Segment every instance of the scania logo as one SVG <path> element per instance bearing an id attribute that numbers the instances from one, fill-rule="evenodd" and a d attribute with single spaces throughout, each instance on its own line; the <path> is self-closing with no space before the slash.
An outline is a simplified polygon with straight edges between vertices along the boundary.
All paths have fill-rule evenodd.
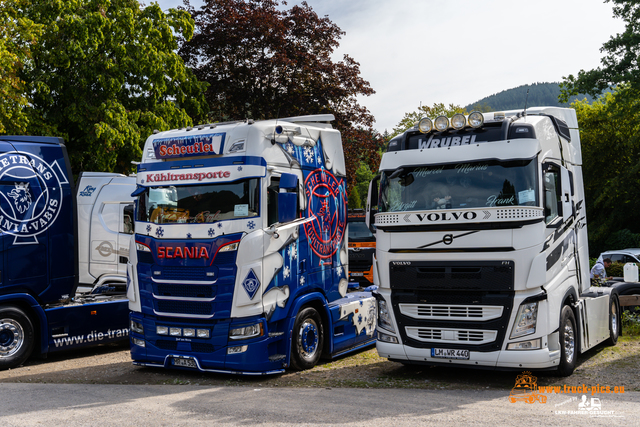
<path id="1" fill-rule="evenodd" d="M 169 246 L 159 246 L 157 249 L 157 254 L 158 258 L 191 258 L 196 259 L 203 258 L 208 259 L 209 255 L 206 247 L 203 246 L 199 247 L 183 247 L 179 246 L 175 247 Z"/>
<path id="2" fill-rule="evenodd" d="M 465 212 L 446 212 L 440 213 L 434 212 L 426 214 L 415 214 L 421 222 L 427 221 L 432 222 L 451 221 L 455 221 L 461 219 L 470 220 L 474 220 L 477 216 L 476 212 L 470 211 Z"/>
<path id="3" fill-rule="evenodd" d="M 55 161 L 53 165 L 47 164 L 44 160 L 30 153 L 13 152 L 0 155 L 0 182 L 11 183 L 0 187 L 0 231 L 22 238 L 33 238 L 48 229 L 55 221 L 60 211 L 62 204 L 62 198 L 61 183 L 68 183 Z M 58 174 L 53 166 L 57 166 Z"/>

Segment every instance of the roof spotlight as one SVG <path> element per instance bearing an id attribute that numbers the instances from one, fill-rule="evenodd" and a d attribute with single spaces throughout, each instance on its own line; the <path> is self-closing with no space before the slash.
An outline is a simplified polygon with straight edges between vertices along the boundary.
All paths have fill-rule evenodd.
<path id="1" fill-rule="evenodd" d="M 484 123 L 484 117 L 482 113 L 478 111 L 475 111 L 470 114 L 469 113 L 468 119 L 469 125 L 474 128 L 478 128 L 482 126 Z"/>
<path id="2" fill-rule="evenodd" d="M 464 128 L 466 124 L 466 119 L 464 115 L 460 113 L 456 113 L 451 119 L 451 124 L 454 129 L 459 130 Z"/>
<path id="3" fill-rule="evenodd" d="M 446 116 L 442 115 L 436 118 L 434 122 L 435 129 L 440 132 L 445 131 L 449 128 L 449 120 Z"/>
<path id="4" fill-rule="evenodd" d="M 433 123 L 430 119 L 425 117 L 420 120 L 418 126 L 419 130 L 423 133 L 427 133 L 431 131 L 433 128 Z"/>

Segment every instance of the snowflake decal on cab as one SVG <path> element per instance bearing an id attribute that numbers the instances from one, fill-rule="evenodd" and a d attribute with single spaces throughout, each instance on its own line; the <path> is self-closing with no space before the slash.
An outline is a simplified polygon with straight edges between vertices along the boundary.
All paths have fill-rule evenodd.
<path id="1" fill-rule="evenodd" d="M 254 229 L 256 225 L 254 221 L 250 221 L 247 223 L 247 227 L 251 230 L 253 230 Z"/>
<path id="2" fill-rule="evenodd" d="M 218 223 L 217 226 L 218 228 L 222 228 L 223 227 L 222 223 Z"/>
<path id="3" fill-rule="evenodd" d="M 156 233 L 155 233 L 158 238 L 162 237 L 164 235 L 164 231 L 162 227 L 158 227 L 156 230 Z"/>
<path id="4" fill-rule="evenodd" d="M 302 287 L 305 283 L 305 279 L 304 276 L 301 276 L 300 279 L 300 284 Z"/>
<path id="5" fill-rule="evenodd" d="M 283 276 L 285 279 L 289 277 L 290 275 L 290 268 L 287 266 L 286 266 L 283 271 Z"/>
<path id="6" fill-rule="evenodd" d="M 337 274 L 338 276 L 342 276 L 342 272 L 343 270 L 342 266 L 338 266 L 336 269 Z"/>
<path id="7" fill-rule="evenodd" d="M 215 230 L 212 228 L 211 227 L 208 231 L 208 233 L 209 237 L 213 237 L 215 234 Z"/>
<path id="8" fill-rule="evenodd" d="M 293 156 L 295 153 L 295 151 L 293 146 L 290 142 L 286 144 L 286 150 L 289 154 Z"/>
<path id="9" fill-rule="evenodd" d="M 315 159 L 313 151 L 313 147 L 312 147 L 306 146 L 308 147 L 304 147 L 304 156 L 307 163 L 312 163 L 314 160 Z"/>
<path id="10" fill-rule="evenodd" d="M 147 225 L 146 229 L 147 233 L 150 233 L 152 228 L 151 225 Z"/>
<path id="11" fill-rule="evenodd" d="M 287 249 L 287 254 L 290 258 L 295 259 L 297 259 L 297 249 L 295 245 L 290 245 Z"/>
<path id="12" fill-rule="evenodd" d="M 187 233 L 187 239 L 191 239 L 192 238 L 192 234 L 191 233 Z"/>

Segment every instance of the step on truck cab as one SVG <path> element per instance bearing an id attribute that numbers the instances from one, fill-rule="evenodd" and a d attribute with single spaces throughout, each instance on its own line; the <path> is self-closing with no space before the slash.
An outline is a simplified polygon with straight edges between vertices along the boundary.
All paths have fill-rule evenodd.
<path id="1" fill-rule="evenodd" d="M 130 246 L 129 285 L 132 360 L 138 365 L 245 374 L 279 373 L 289 366 L 302 370 L 314 366 L 321 356 L 335 357 L 371 345 L 375 339 L 375 301 L 370 292 L 348 292 L 346 173 L 340 134 L 328 123 L 334 119 L 331 114 L 262 121 L 244 121 L 212 124 L 157 133 L 147 139 L 138 172 L 135 242 Z"/>
<path id="2" fill-rule="evenodd" d="M 128 302 L 124 293 L 109 289 L 83 295 L 76 292 L 81 276 L 88 291 L 99 287 L 99 275 L 92 276 L 91 261 L 79 265 L 79 242 L 92 236 L 105 235 L 104 222 L 98 214 L 104 203 L 95 201 L 84 202 L 82 192 L 97 186 L 84 179 L 80 180 L 81 189 L 75 188 L 65 145 L 61 138 L 29 136 L 0 136 L 0 369 L 10 368 L 20 365 L 32 354 L 44 356 L 52 352 L 128 339 Z M 112 180 L 128 179 L 118 174 L 103 174 L 100 192 L 103 202 L 132 203 L 130 192 L 135 189 L 135 178 L 129 180 L 123 193 L 111 192 L 105 187 Z M 102 283 L 122 282 L 127 276 L 121 273 Z M 103 270 L 107 264 L 102 263 L 96 271 Z M 86 226 L 78 227 L 83 220 Z M 116 199 L 108 200 L 109 194 Z"/>
<path id="3" fill-rule="evenodd" d="M 571 375 L 579 354 L 606 340 L 614 345 L 621 330 L 617 290 L 590 286 L 581 150 L 577 119 L 573 109 L 542 107 L 520 111 L 495 112 L 422 119 L 417 126 L 391 140 L 380 164 L 380 178 L 371 182 L 368 208 L 377 204 L 378 212 L 367 219 L 377 227 L 374 281 L 378 288 L 378 351 L 381 356 L 404 363 L 510 369 L 557 369 L 562 375 Z"/>

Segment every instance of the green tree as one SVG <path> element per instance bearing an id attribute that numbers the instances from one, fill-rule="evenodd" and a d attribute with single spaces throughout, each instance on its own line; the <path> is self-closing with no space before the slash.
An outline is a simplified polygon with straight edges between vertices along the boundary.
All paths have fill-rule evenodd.
<path id="1" fill-rule="evenodd" d="M 187 40 L 193 33 L 193 22 L 187 12 L 171 9 L 165 15 L 156 2 L 144 8 L 135 0 L 33 0 L 23 11 L 25 17 L 42 26 L 43 31 L 36 44 L 31 45 L 32 63 L 24 67 L 20 76 L 25 83 L 29 100 L 27 133 L 65 137 L 73 169 L 127 172 L 131 170 L 131 160 L 139 160 L 144 140 L 155 129 L 163 130 L 190 125 L 193 119 L 204 118 L 207 111 L 203 93 L 206 86 L 198 81 L 175 52 L 178 48 L 176 33 Z"/>
<path id="2" fill-rule="evenodd" d="M 28 103 L 24 82 L 19 76 L 20 70 L 31 61 L 31 45 L 35 43 L 40 31 L 40 27 L 36 25 L 29 19 L 23 16 L 23 9 L 29 4 L 27 0 L 0 0 L 0 70 L 2 70 L 2 77 L 0 81 L 0 133 L 24 133 L 27 126 L 27 118 L 24 110 Z"/>
<path id="3" fill-rule="evenodd" d="M 456 113 L 466 113 L 465 109 L 459 106 L 452 104 L 446 106 L 442 103 L 435 103 L 432 107 L 426 106 L 428 105 L 421 106 L 415 111 L 406 113 L 401 121 L 393 129 L 391 133 L 391 137 L 394 137 L 413 127 L 421 119 L 425 117 L 432 119 L 432 120 L 441 115 L 445 115 L 449 117 Z"/>
<path id="4" fill-rule="evenodd" d="M 631 233 L 640 233 L 640 153 L 637 136 L 640 129 L 640 96 L 626 85 L 622 85 L 612 93 L 606 93 L 600 100 L 590 104 L 585 100 L 571 104 L 576 110 L 580 126 L 583 166 L 583 172 L 589 234 L 590 253 L 594 256 L 606 249 L 622 249 L 607 247 L 607 242 L 614 233 L 626 229 Z"/>
<path id="5" fill-rule="evenodd" d="M 624 83 L 628 84 L 630 90 L 640 91 L 640 24 L 640 0 L 604 0 L 613 4 L 613 16 L 622 19 L 626 24 L 623 32 L 611 37 L 600 49 L 605 54 L 601 61 L 602 66 L 588 71 L 580 70 L 577 76 L 570 75 L 566 77 L 561 85 L 562 89 L 560 97 L 561 102 L 566 102 L 569 96 L 584 93 L 596 96 L 607 88 Z"/>
<path id="6" fill-rule="evenodd" d="M 211 120 L 246 119 L 269 119 L 310 114 L 333 114 L 336 119 L 333 125 L 341 131 L 346 161 L 348 188 L 350 193 L 355 183 L 355 171 L 362 160 L 377 170 L 379 159 L 377 152 L 383 141 L 372 128 L 374 118 L 367 109 L 358 103 L 357 97 L 375 93 L 368 82 L 360 76 L 359 64 L 348 55 L 344 55 L 342 61 L 333 62 L 332 55 L 344 32 L 327 17 L 319 17 L 305 1 L 288 8 L 286 2 L 277 0 L 206 0 L 198 11 L 186 1 L 187 8 L 195 20 L 195 33 L 192 39 L 182 43 L 179 53 L 198 78 L 210 84 L 206 94 L 211 110 Z"/>

